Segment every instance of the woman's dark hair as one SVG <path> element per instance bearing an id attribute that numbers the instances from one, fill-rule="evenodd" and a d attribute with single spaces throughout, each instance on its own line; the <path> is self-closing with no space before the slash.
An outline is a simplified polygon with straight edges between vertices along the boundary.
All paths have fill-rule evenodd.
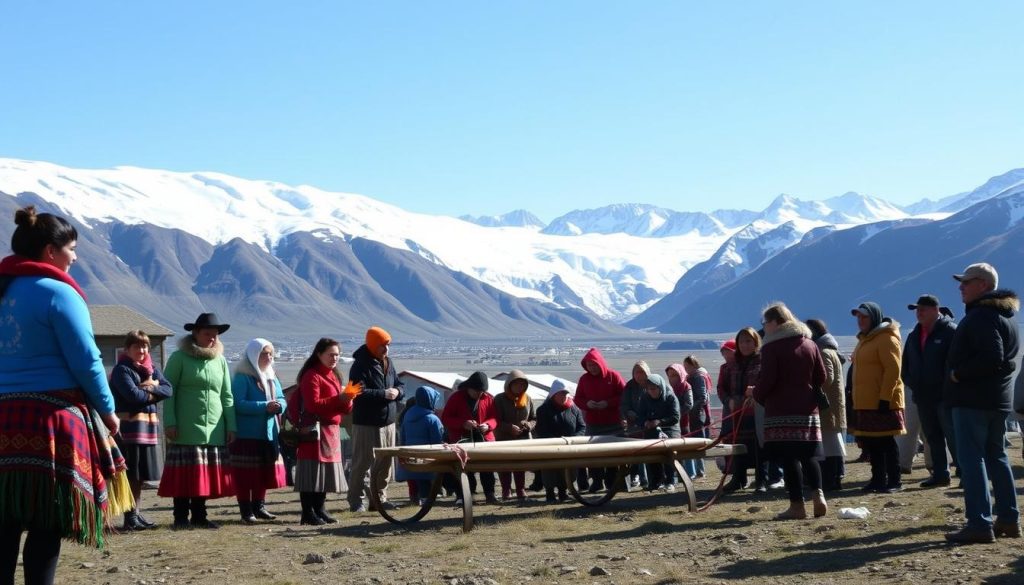
<path id="1" fill-rule="evenodd" d="M 817 319 L 809 319 L 805 321 L 805 323 L 811 331 L 814 339 L 821 337 L 828 333 L 827 327 L 824 321 Z"/>
<path id="2" fill-rule="evenodd" d="M 684 358 L 684 363 L 689 365 L 695 368 L 700 368 L 701 365 L 697 357 L 691 354 Z"/>
<path id="3" fill-rule="evenodd" d="M 298 373 L 296 378 L 297 382 L 301 380 L 306 371 L 310 370 L 320 363 L 320 355 L 324 353 L 329 348 L 336 345 L 340 351 L 341 343 L 333 339 L 324 337 L 319 340 L 315 346 L 310 356 L 305 360 Z M 340 384 L 343 380 L 342 374 L 337 367 L 333 370 Z"/>
<path id="4" fill-rule="evenodd" d="M 37 260 L 41 258 L 47 245 L 52 245 L 60 249 L 78 239 L 77 231 L 68 221 L 61 217 L 50 213 L 37 214 L 34 206 L 30 205 L 15 212 L 15 222 L 17 226 L 11 238 L 11 248 L 14 254 Z"/>

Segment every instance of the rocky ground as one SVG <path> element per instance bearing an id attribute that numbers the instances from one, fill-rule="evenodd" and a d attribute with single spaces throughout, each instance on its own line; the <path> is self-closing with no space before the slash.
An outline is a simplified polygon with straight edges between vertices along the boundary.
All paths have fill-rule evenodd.
<path id="1" fill-rule="evenodd" d="M 1018 585 L 1024 582 L 1024 539 L 1004 539 L 990 545 L 947 546 L 942 534 L 961 523 L 963 502 L 959 488 L 923 490 L 916 485 L 927 476 L 920 459 L 903 492 L 884 495 L 859 492 L 869 473 L 865 463 L 848 466 L 847 488 L 830 499 L 831 511 L 823 519 L 779 522 L 771 518 L 787 504 L 781 490 L 760 497 L 745 491 L 725 497 L 705 512 L 689 514 L 683 493 L 623 493 L 603 508 L 587 509 L 575 504 L 545 505 L 540 497 L 524 505 L 477 506 L 477 529 L 463 535 L 460 516 L 447 498 L 423 520 L 409 528 L 390 524 L 374 513 L 349 514 L 340 495 L 332 497 L 329 508 L 341 522 L 328 528 L 299 526 L 297 497 L 285 489 L 272 494 L 270 508 L 281 515 L 278 521 L 252 526 L 242 525 L 232 501 L 211 502 L 211 517 L 223 524 L 221 530 L 170 531 L 170 502 L 145 492 L 144 513 L 165 527 L 150 531 L 112 536 L 105 551 L 65 545 L 57 582 L 121 585 L 215 583 L 224 585 L 245 584 L 351 583 L 362 584 L 409 583 L 464 585 L 501 583 L 583 583 L 628 585 L 686 583 L 830 584 L 927 583 Z M 1019 495 L 1024 493 L 1020 438 L 1015 438 L 1012 454 Z M 864 520 L 839 519 L 840 508 L 866 507 L 871 514 Z M 700 500 L 707 499 L 718 482 L 717 469 L 698 485 Z"/>

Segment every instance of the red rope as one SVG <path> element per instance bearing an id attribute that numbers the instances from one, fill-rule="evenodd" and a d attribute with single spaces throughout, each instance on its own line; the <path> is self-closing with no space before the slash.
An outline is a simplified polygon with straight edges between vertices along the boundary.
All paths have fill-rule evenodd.
<path id="1" fill-rule="evenodd" d="M 729 475 L 735 458 L 735 456 L 728 456 L 726 459 L 726 465 L 719 483 L 709 500 L 703 504 L 699 505 L 697 511 L 702 512 L 708 509 L 716 502 L 723 492 L 726 479 Z M 753 402 L 751 398 L 747 398 L 739 409 L 728 417 L 722 419 L 723 422 L 731 418 L 741 419 L 752 407 Z M 739 433 L 740 425 L 734 422 L 730 444 L 736 444 L 736 439 Z M 726 437 L 720 434 L 718 438 L 714 440 L 704 449 L 705 451 L 723 442 Z"/>
<path id="2" fill-rule="evenodd" d="M 464 448 L 457 444 L 446 444 L 448 443 L 442 445 L 444 450 L 448 450 L 454 452 L 460 464 L 460 468 L 464 470 L 469 459 L 469 454 Z"/>

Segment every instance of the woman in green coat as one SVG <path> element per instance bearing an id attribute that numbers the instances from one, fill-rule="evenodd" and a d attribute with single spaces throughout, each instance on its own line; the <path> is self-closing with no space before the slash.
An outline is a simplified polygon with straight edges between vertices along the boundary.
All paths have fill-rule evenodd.
<path id="1" fill-rule="evenodd" d="M 213 529 L 220 527 L 207 517 L 206 499 L 234 496 L 235 492 L 229 468 L 227 444 L 234 440 L 236 423 L 230 373 L 219 338 L 231 325 L 220 323 L 213 313 L 202 313 L 194 323 L 183 326 L 190 333 L 179 342 L 179 350 L 170 356 L 164 371 L 175 392 L 164 403 L 164 426 L 168 444 L 164 471 L 157 495 L 174 498 L 174 529 L 191 527 Z"/>

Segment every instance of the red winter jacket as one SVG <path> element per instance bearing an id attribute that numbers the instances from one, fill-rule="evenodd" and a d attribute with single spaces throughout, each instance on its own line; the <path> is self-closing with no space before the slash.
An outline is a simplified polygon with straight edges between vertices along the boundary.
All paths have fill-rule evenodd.
<path id="1" fill-rule="evenodd" d="M 341 462 L 340 441 L 340 425 L 343 415 L 352 412 L 352 401 L 342 401 L 340 397 L 342 390 L 340 381 L 330 369 L 319 363 L 304 373 L 295 392 L 301 392 L 301 408 L 308 415 L 313 415 L 320 424 L 321 443 L 300 443 L 297 448 L 296 459 L 309 460 L 318 460 L 322 462 Z"/>
<path id="2" fill-rule="evenodd" d="M 601 376 L 595 376 L 585 371 L 579 380 L 574 401 L 583 412 L 585 421 L 588 427 L 595 427 L 616 425 L 620 423 L 619 412 L 620 402 L 625 386 L 625 382 L 619 373 L 609 368 L 598 348 L 591 348 L 580 361 L 586 371 L 586 362 L 595 362 L 601 370 Z M 602 409 L 590 409 L 587 403 L 591 401 L 607 401 L 607 406 Z"/>
<path id="3" fill-rule="evenodd" d="M 497 427 L 497 413 L 492 396 L 486 392 L 482 392 L 478 402 L 477 415 L 473 415 L 470 405 L 470 401 L 466 390 L 460 390 L 449 396 L 442 413 L 441 420 L 448 433 L 448 439 L 449 443 L 455 443 L 462 439 L 472 440 L 472 434 L 462 426 L 467 420 L 475 420 L 479 423 L 488 425 L 488 432 L 482 436 L 483 441 L 495 441 L 493 430 Z M 477 440 L 481 440 L 478 434 Z"/>

